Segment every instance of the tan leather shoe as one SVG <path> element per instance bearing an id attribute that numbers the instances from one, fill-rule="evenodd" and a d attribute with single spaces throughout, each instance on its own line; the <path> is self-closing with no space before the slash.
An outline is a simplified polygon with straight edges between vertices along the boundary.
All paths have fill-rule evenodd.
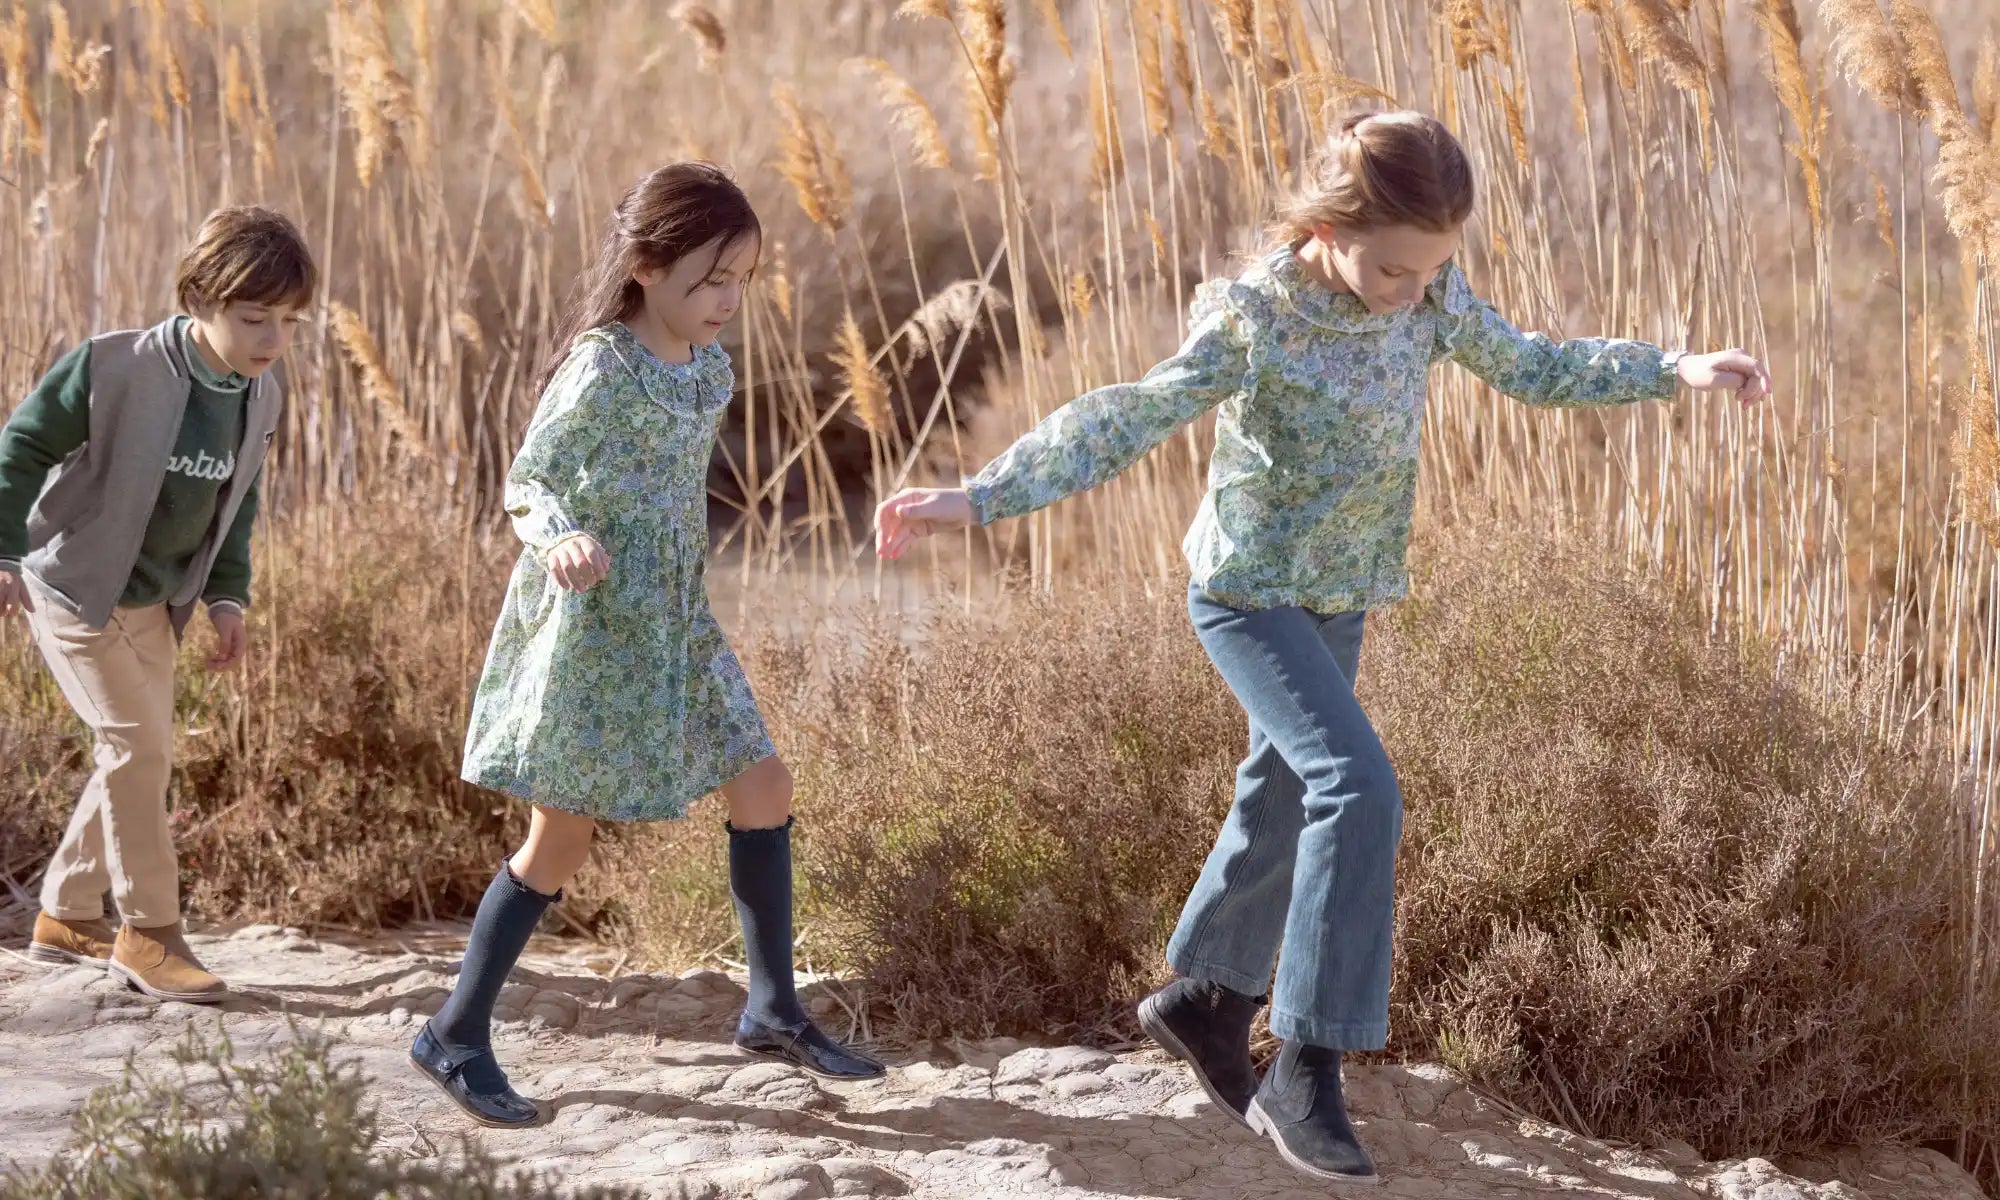
<path id="1" fill-rule="evenodd" d="M 107 968 L 113 952 L 114 932 L 105 920 L 65 921 L 44 912 L 38 912 L 27 956 L 33 961 L 53 965 L 80 965 Z"/>
<path id="2" fill-rule="evenodd" d="M 158 999 L 198 1003 L 215 1003 L 227 997 L 227 984 L 201 967 L 185 940 L 180 922 L 144 930 L 122 924 L 117 933 L 109 968 L 111 973 L 142 993 Z"/>

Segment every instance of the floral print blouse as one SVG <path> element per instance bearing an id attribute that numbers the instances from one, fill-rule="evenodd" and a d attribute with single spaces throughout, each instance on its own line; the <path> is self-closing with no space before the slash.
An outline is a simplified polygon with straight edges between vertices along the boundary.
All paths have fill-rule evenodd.
<path id="1" fill-rule="evenodd" d="M 1357 296 L 1331 290 L 1309 277 L 1291 247 L 1273 252 L 1236 279 L 1204 283 L 1192 304 L 1192 328 L 1180 351 L 1138 380 L 1090 391 L 1050 415 L 966 483 L 974 512 L 981 525 L 1027 513 L 1110 480 L 1195 417 L 1219 407 L 1208 488 L 1183 545 L 1195 584 L 1220 603 L 1247 610 L 1297 605 L 1323 614 L 1362 610 L 1395 602 L 1407 593 L 1406 555 L 1417 482 L 1420 425 L 1430 366 L 1444 358 L 1455 359 L 1498 390 L 1534 405 L 1604 406 L 1671 397 L 1678 381 L 1662 349 L 1642 342 L 1593 338 L 1560 341 L 1520 332 L 1474 294 L 1456 263 L 1447 264 L 1419 304 L 1390 313 L 1373 314 Z"/>
<path id="2" fill-rule="evenodd" d="M 507 477 L 503 500 L 524 547 L 515 566 L 474 699 L 462 776 L 473 783 L 532 802 L 602 819 L 639 820 L 683 817 L 689 804 L 774 752 L 742 669 L 712 615 L 703 574 L 708 547 L 705 480 L 721 418 L 734 390 L 728 354 L 711 344 L 682 365 L 656 358 L 624 324 L 614 323 L 583 333 L 545 392 Z M 580 532 L 594 537 L 611 561 L 609 576 L 582 594 L 561 589 L 546 570 L 549 551 Z"/>

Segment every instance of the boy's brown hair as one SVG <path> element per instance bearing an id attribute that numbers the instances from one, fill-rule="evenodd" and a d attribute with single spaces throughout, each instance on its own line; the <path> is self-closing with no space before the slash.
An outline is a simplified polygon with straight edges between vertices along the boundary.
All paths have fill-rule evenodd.
<path id="1" fill-rule="evenodd" d="M 237 301 L 293 309 L 304 308 L 312 299 L 318 285 L 318 270 L 300 232 L 288 218 L 273 209 L 253 205 L 218 209 L 209 215 L 177 266 L 175 284 L 177 304 L 190 314 L 202 307 L 215 307 Z"/>

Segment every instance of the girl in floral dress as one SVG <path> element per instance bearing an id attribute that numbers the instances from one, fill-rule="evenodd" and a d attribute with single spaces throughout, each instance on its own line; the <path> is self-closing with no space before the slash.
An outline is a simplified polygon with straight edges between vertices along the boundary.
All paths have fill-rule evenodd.
<path id="1" fill-rule="evenodd" d="M 1764 366 L 1739 350 L 1689 356 L 1633 341 L 1524 336 L 1477 297 L 1454 261 L 1475 191 L 1464 150 L 1439 121 L 1413 112 L 1360 115 L 1343 124 L 1277 227 L 1279 246 L 1236 279 L 1203 284 L 1192 307 L 1192 328 L 1179 353 L 1134 383 L 1093 390 L 1053 413 L 960 489 L 909 489 L 879 507 L 878 552 L 898 558 L 915 539 L 947 528 L 1020 516 L 1107 481 L 1203 412 L 1219 408 L 1208 489 L 1183 546 L 1191 566 L 1190 609 L 1198 637 L 1249 716 L 1249 751 L 1238 771 L 1235 801 L 1167 949 L 1178 979 L 1140 1004 L 1147 1034 L 1186 1063 L 1217 1105 L 1273 1141 L 1287 1162 L 1316 1177 L 1374 1183 L 1375 1167 L 1348 1120 L 1341 1093 L 1340 1056 L 1386 1045 L 1394 867 L 1403 809 L 1392 767 L 1353 691 L 1366 611 L 1401 599 L 1419 459 L 1419 427 L 1431 364 L 1451 358 L 1501 391 L 1533 404 L 1578 408 L 1671 399 L 1678 384 L 1758 399 L 1770 386 Z M 1247 1038 L 1256 1009 L 1265 1002 L 1283 1049 L 1259 1082 Z"/>
<path id="2" fill-rule="evenodd" d="M 720 421 L 734 389 L 730 360 L 715 340 L 737 310 L 760 251 L 761 227 L 746 197 L 717 167 L 678 163 L 652 172 L 623 197 L 545 375 L 541 402 L 506 480 L 505 504 L 523 546 L 499 615 L 472 710 L 463 778 L 533 804 L 528 839 L 498 871 L 479 907 L 455 989 L 411 1047 L 414 1064 L 475 1120 L 500 1127 L 533 1123 L 539 1106 L 512 1090 L 491 1049 L 489 1024 L 496 997 L 540 917 L 587 857 L 596 822 L 678 819 L 703 795 L 720 789 L 727 801 L 731 891 L 745 940 L 751 984 L 734 1041 L 741 1049 L 839 1080 L 879 1076 L 882 1065 L 835 1042 L 808 1020 L 793 990 L 790 776 L 774 751 L 740 666 L 712 615 L 705 587 L 705 479 Z"/>

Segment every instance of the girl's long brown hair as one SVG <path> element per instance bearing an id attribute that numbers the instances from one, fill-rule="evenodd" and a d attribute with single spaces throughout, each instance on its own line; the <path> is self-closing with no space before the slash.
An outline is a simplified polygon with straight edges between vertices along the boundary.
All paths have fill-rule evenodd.
<path id="1" fill-rule="evenodd" d="M 642 267 L 665 271 L 689 254 L 713 243 L 718 265 L 731 247 L 746 237 L 761 237 L 761 225 L 746 195 L 721 168 L 706 162 L 674 163 L 654 170 L 629 189 L 614 210 L 611 223 L 594 261 L 578 281 L 536 386 L 538 392 L 546 387 L 567 356 L 575 337 L 589 329 L 634 316 L 643 305 L 643 291 L 632 275 Z"/>
<path id="2" fill-rule="evenodd" d="M 1420 112 L 1359 113 L 1346 119 L 1311 166 L 1304 186 L 1280 213 L 1270 232 L 1276 241 L 1296 245 L 1324 223 L 1355 232 L 1401 225 L 1442 233 L 1455 229 L 1468 219 L 1476 197 L 1472 169 L 1462 145 L 1441 122 Z"/>

